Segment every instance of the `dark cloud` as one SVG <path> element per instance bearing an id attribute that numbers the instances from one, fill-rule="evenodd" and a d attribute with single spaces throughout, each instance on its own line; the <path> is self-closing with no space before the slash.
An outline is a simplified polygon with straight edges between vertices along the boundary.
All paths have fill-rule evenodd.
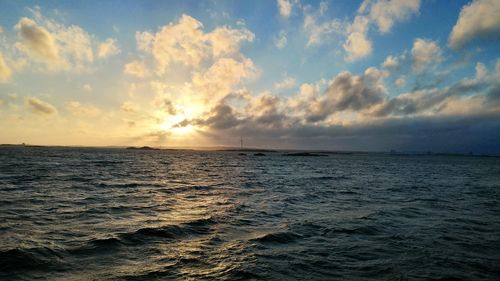
<path id="1" fill-rule="evenodd" d="M 250 110 L 254 113 L 252 118 L 252 122 L 256 123 L 256 125 L 260 126 L 279 127 L 283 125 L 287 118 L 284 114 L 280 112 L 281 101 L 279 97 L 268 94 L 265 94 L 260 97 Z"/>
<path id="2" fill-rule="evenodd" d="M 212 135 L 213 140 L 219 143 L 225 143 L 229 139 L 242 135 L 245 139 L 248 146 L 266 147 L 353 150 L 368 151 L 387 151 L 394 149 L 399 151 L 436 152 L 469 152 L 493 154 L 500 154 L 500 113 L 470 116 L 420 117 L 392 118 L 369 123 L 348 126 L 336 125 L 317 125 L 307 124 L 284 127 L 267 128 L 255 126 L 251 123 L 245 123 L 240 126 L 218 131 Z"/>
<path id="3" fill-rule="evenodd" d="M 500 83 L 496 82 L 496 74 L 486 75 L 463 79 L 447 87 L 413 91 L 390 98 L 383 84 L 384 72 L 370 67 L 363 75 L 358 76 L 345 72 L 335 77 L 322 95 L 317 95 L 313 92 L 305 92 L 291 98 L 294 102 L 268 93 L 253 97 L 249 95 L 232 95 L 225 98 L 207 113 L 205 118 L 186 120 L 176 125 L 180 127 L 191 125 L 202 127 L 203 135 L 214 142 L 226 145 L 235 145 L 226 141 L 243 136 L 248 146 L 263 147 L 387 151 L 393 149 L 402 151 L 469 152 L 500 154 Z M 328 118 L 334 114 L 345 112 L 350 116 L 355 116 L 352 122 L 337 122 Z"/>
<path id="4" fill-rule="evenodd" d="M 490 89 L 487 95 L 490 102 L 499 106 L 500 106 L 500 81 L 497 83 L 492 87 Z"/>
<path id="5" fill-rule="evenodd" d="M 382 102 L 385 98 L 386 92 L 383 86 L 379 82 L 382 77 L 382 73 L 374 68 L 369 68 L 363 76 L 355 76 L 348 72 L 342 72 L 336 77 L 327 89 L 323 97 L 309 111 L 306 117 L 308 122 L 317 122 L 325 120 L 328 116 L 336 112 L 344 111 L 348 110 L 353 111 L 361 111 L 372 107 Z"/>
<path id="6" fill-rule="evenodd" d="M 372 113 L 375 116 L 381 117 L 391 115 L 410 115 L 424 112 L 438 106 L 452 96 L 463 96 L 472 93 L 476 94 L 483 91 L 491 85 L 485 81 L 474 79 L 464 79 L 447 88 L 441 89 L 435 88 L 428 90 L 420 90 L 402 94 L 396 97 L 387 100 L 376 108 Z"/>
<path id="7" fill-rule="evenodd" d="M 175 108 L 173 104 L 170 100 L 166 99 L 162 99 L 162 100 L 156 103 L 157 107 L 163 111 L 171 115 L 175 115 L 177 114 L 177 110 Z"/>
<path id="8" fill-rule="evenodd" d="M 203 120 L 201 119 L 197 119 L 190 122 L 195 123 L 193 124 L 200 125 L 210 127 L 217 130 L 224 129 L 228 129 L 237 126 L 241 121 L 236 117 L 234 112 L 232 108 L 228 105 L 221 103 L 214 107 L 209 113 L 209 117 Z M 183 124 L 188 124 L 187 122 Z"/>

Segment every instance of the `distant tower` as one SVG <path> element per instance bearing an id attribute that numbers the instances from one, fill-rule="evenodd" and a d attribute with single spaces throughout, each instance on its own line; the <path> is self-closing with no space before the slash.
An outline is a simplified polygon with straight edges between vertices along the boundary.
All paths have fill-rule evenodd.
<path id="1" fill-rule="evenodd" d="M 241 135 L 240 138 L 240 149 L 243 149 L 243 139 Z"/>

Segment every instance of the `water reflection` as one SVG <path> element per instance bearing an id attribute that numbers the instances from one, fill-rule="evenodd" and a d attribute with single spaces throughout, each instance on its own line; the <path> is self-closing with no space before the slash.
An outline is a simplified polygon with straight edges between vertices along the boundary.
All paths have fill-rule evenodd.
<path id="1" fill-rule="evenodd" d="M 55 149 L 43 149 L 26 151 L 0 151 L 0 241 L 0 276 L 9 279 L 111 280 L 188 279 L 261 279 L 288 280 L 303 276 L 313 279 L 425 279 L 441 277 L 467 276 L 478 280 L 494 279 L 499 232 L 500 164 L 497 159 L 423 157 L 419 158 L 369 155 L 346 155 L 310 158 L 294 158 L 269 155 L 262 157 L 245 156 L 224 152 L 200 152 Z M 474 267 L 478 260 L 484 269 Z"/>

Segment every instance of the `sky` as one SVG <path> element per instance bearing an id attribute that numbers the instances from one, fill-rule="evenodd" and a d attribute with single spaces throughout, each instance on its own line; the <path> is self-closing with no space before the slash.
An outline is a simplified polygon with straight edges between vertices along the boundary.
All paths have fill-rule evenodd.
<path id="1" fill-rule="evenodd" d="M 246 147 L 297 149 L 439 152 L 466 152 L 500 154 L 500 0 L 447 1 L 425 0 L 306 1 L 302 0 L 252 1 L 0 1 L 0 143 L 23 143 L 45 145 L 119 146 L 140 145 L 179 147 L 239 146 L 241 136 Z"/>

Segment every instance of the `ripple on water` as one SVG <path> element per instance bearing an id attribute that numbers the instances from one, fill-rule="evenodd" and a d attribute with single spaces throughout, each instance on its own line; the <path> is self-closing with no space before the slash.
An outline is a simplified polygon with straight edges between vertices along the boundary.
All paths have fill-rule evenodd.
<path id="1" fill-rule="evenodd" d="M 270 154 L 265 157 L 241 157 L 229 152 L 171 151 L 132 152 L 121 149 L 40 148 L 35 150 L 0 147 L 0 280 L 201 280 L 333 280 L 500 280 L 500 159 L 475 157 L 408 157 L 372 154 L 335 155 L 303 159 Z"/>

